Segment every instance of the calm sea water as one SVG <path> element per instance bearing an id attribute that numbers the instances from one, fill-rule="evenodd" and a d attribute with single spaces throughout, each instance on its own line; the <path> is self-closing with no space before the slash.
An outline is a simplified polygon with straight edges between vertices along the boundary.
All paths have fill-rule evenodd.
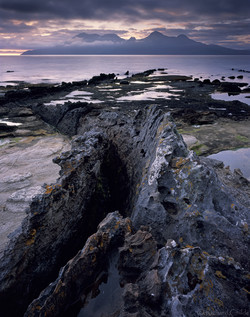
<path id="1" fill-rule="evenodd" d="M 238 70 L 242 69 L 250 71 L 250 56 L 184 56 L 154 55 L 150 56 L 146 55 L 125 55 L 121 56 L 113 55 L 84 55 L 80 56 L 0 56 L 0 85 L 4 85 L 18 81 L 22 81 L 34 83 L 51 83 L 75 81 L 89 79 L 93 76 L 102 73 L 114 73 L 122 75 L 128 70 L 131 74 L 154 68 L 168 68 L 167 73 L 172 74 L 192 75 L 195 77 L 200 77 L 214 79 L 218 78 L 232 76 L 244 75 L 243 81 L 250 84 L 250 73 L 239 73 Z"/>

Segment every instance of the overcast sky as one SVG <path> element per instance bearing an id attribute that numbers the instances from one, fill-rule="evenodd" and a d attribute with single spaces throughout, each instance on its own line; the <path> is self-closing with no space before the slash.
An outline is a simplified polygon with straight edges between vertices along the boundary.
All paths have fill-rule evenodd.
<path id="1" fill-rule="evenodd" d="M 76 34 L 83 32 L 102 33 L 115 33 L 124 38 L 132 36 L 139 38 L 147 36 L 150 32 L 157 30 L 168 36 L 176 36 L 183 33 L 192 39 L 208 44 L 217 44 L 232 48 L 250 49 L 250 0 L 120 0 L 0 0 L 0 49 L 24 50 L 47 46 L 60 45 L 67 45 Z"/>

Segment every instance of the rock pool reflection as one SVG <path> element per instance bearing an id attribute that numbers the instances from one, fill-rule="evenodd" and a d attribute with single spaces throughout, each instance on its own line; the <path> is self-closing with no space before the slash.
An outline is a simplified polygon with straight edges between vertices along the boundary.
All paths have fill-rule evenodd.
<path id="1" fill-rule="evenodd" d="M 84 307 L 80 311 L 76 317 L 94 317 L 92 316 L 101 317 L 105 317 L 116 316 L 119 314 L 121 302 L 122 293 L 122 289 L 119 283 L 120 278 L 117 266 L 118 259 L 118 255 L 116 253 L 111 259 L 107 277 L 107 280 L 99 285 L 99 288 L 92 291 L 87 297 L 84 302 Z"/>
<path id="2" fill-rule="evenodd" d="M 239 168 L 242 172 L 245 178 L 246 177 L 249 181 L 250 179 L 250 148 L 244 148 L 236 150 L 233 151 L 231 150 L 219 152 L 219 153 L 208 156 L 210 158 L 219 160 L 223 162 L 225 166 L 229 165 L 231 170 L 233 171 L 234 169 Z"/>
<path id="3" fill-rule="evenodd" d="M 214 92 L 216 93 L 211 94 L 211 97 L 216 100 L 232 101 L 237 100 L 238 100 L 249 105 L 250 105 L 250 103 L 249 94 L 243 93 L 235 95 L 226 93 Z"/>

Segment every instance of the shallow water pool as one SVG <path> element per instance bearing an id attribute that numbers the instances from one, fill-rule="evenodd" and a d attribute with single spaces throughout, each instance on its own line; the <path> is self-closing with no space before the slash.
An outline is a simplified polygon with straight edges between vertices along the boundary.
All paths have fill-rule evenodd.
<path id="1" fill-rule="evenodd" d="M 216 92 L 212 94 L 211 93 L 211 97 L 216 100 L 231 101 L 237 100 L 247 104 L 250 105 L 250 97 L 249 99 L 250 94 L 248 93 L 243 93 L 236 95 L 225 93 Z"/>
<path id="2" fill-rule="evenodd" d="M 250 182 L 250 148 L 240 148 L 242 149 L 234 150 L 230 150 L 219 152 L 219 153 L 208 156 L 210 158 L 219 160 L 223 162 L 225 166 L 229 166 L 232 171 L 237 168 L 239 168 L 242 172 L 245 178 L 246 177 Z"/>

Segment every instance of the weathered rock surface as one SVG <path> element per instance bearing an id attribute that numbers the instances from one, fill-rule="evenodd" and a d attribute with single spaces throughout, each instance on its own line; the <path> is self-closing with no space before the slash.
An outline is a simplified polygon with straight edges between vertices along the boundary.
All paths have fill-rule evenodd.
<path id="1" fill-rule="evenodd" d="M 35 197 L 20 230 L 14 234 L 0 264 L 0 290 L 1 312 L 2 316 L 17 316 L 22 314 L 33 299 L 39 297 L 28 308 L 25 316 L 45 316 L 45 312 L 54 316 L 62 316 L 67 308 L 73 304 L 80 292 L 88 287 L 107 255 L 103 250 L 115 250 L 120 245 L 120 268 L 121 280 L 124 286 L 124 294 L 119 316 L 199 316 L 208 310 L 226 314 L 227 310 L 245 311 L 247 307 L 249 273 L 247 273 L 249 240 L 248 224 L 249 210 L 248 182 L 241 179 L 241 189 L 236 187 L 232 180 L 239 182 L 235 176 L 223 183 L 216 173 L 211 160 L 204 161 L 188 150 L 169 115 L 154 107 L 134 112 L 96 111 L 79 118 L 78 135 L 73 140 L 72 149 L 53 160 L 61 166 L 60 177 L 57 182 L 44 188 L 44 194 Z M 122 215 L 131 217 L 133 227 L 131 234 L 127 220 L 117 220 L 118 215 L 108 216 L 95 235 L 83 246 L 90 234 L 94 233 L 99 222 L 110 212 L 118 209 Z M 111 241 L 120 227 L 123 233 L 114 239 L 114 248 Z M 86 271 L 82 273 L 79 267 L 80 263 L 86 263 Z M 96 255 L 94 266 L 90 257 L 83 254 Z M 119 222 L 114 231 L 114 219 Z M 107 236 L 102 249 L 101 240 Z M 64 269 L 58 274 L 59 268 L 65 265 Z M 87 278 L 85 272 L 91 272 Z"/>
<path id="2" fill-rule="evenodd" d="M 70 307 L 65 303 L 71 304 L 78 300 L 81 295 L 85 292 L 89 285 L 93 284 L 98 274 L 106 269 L 110 253 L 112 249 L 116 248 L 123 243 L 126 234 L 131 233 L 131 222 L 128 218 L 124 219 L 120 216 L 118 212 L 113 213 L 108 215 L 99 225 L 96 233 L 89 237 L 83 249 L 78 252 L 78 254 L 61 269 L 59 278 L 55 282 L 50 284 L 49 288 L 42 292 L 38 299 L 32 302 L 24 316 L 30 317 L 35 316 L 59 316 Z"/>
<path id="3" fill-rule="evenodd" d="M 61 266 L 80 249 L 89 235 L 94 232 L 97 225 L 109 210 L 115 210 L 119 208 L 122 212 L 125 208 L 127 187 L 126 176 L 123 172 L 122 166 L 116 156 L 114 150 L 103 134 L 91 131 L 75 139 L 72 152 L 67 152 L 55 161 L 62 166 L 61 177 L 57 183 L 45 186 L 43 195 L 37 196 L 32 202 L 27 216 L 22 225 L 22 230 L 15 232 L 1 260 L 0 269 L 1 277 L 1 312 L 3 316 L 17 316 L 22 313 L 23 308 L 34 298 L 34 294 L 39 294 L 41 287 L 45 287 Z M 113 173 L 107 165 L 119 168 L 121 176 L 117 184 Z M 15 297 L 15 305 L 11 304 Z"/>
<path id="4" fill-rule="evenodd" d="M 209 254 L 199 247 L 195 247 L 188 245 L 181 245 L 174 240 L 169 239 L 164 247 L 157 250 L 153 245 L 156 244 L 152 236 L 149 232 L 143 229 L 138 231 L 133 235 L 126 238 L 124 248 L 120 249 L 121 271 L 122 278 L 125 285 L 123 295 L 123 306 L 119 316 L 185 316 L 220 315 L 228 315 L 239 316 L 248 314 L 248 292 L 247 285 L 249 282 L 249 275 L 232 257 L 218 257 Z M 127 275 L 127 271 L 130 270 L 135 262 L 137 270 L 132 283 L 130 276 Z M 232 292 L 238 295 L 236 299 L 232 300 Z M 147 260 L 142 260 L 145 255 Z M 134 242 L 139 240 L 139 244 Z"/>
<path id="5" fill-rule="evenodd" d="M 62 105 L 58 105 L 51 107 L 52 106 L 47 106 L 43 104 L 37 104 L 33 106 L 33 111 L 38 114 L 46 122 L 52 125 L 58 129 L 61 133 L 66 134 L 72 136 L 76 134 L 79 119 L 84 115 L 91 111 L 91 107 L 86 103 L 79 102 L 73 103 L 69 102 Z"/>

